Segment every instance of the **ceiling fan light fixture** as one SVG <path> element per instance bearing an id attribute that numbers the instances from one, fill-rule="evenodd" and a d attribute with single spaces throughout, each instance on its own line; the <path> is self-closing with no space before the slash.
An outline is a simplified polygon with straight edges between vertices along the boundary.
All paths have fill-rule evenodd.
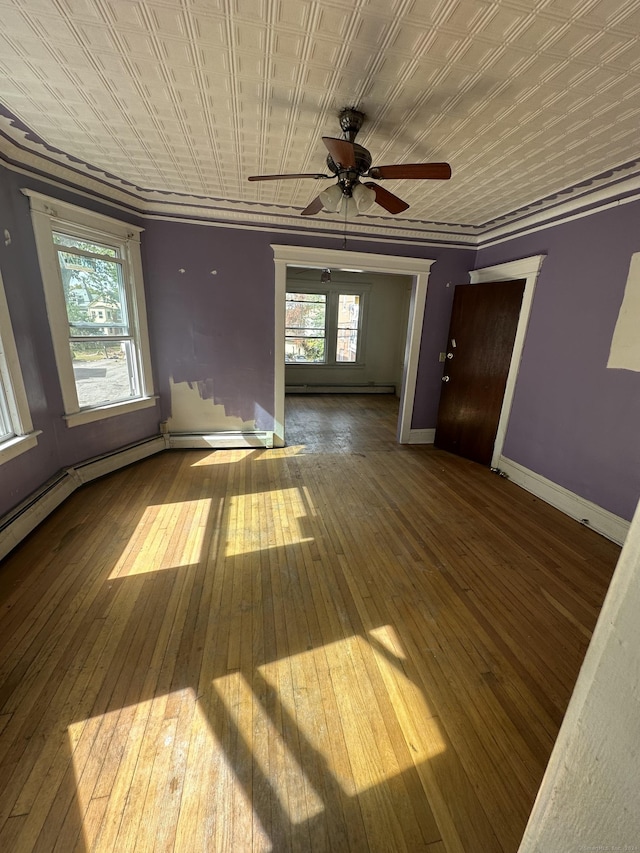
<path id="1" fill-rule="evenodd" d="M 357 207 L 358 213 L 364 213 L 371 209 L 376 201 L 376 196 L 375 191 L 369 188 L 358 182 L 353 188 L 352 195 Z"/>
<path id="2" fill-rule="evenodd" d="M 345 220 L 356 216 L 360 212 L 356 201 L 351 195 L 350 197 L 344 196 L 340 210 L 340 214 Z"/>
<path id="3" fill-rule="evenodd" d="M 320 192 L 319 197 L 325 210 L 331 212 L 335 212 L 339 209 L 342 198 L 342 188 L 337 184 L 335 184 Z"/>

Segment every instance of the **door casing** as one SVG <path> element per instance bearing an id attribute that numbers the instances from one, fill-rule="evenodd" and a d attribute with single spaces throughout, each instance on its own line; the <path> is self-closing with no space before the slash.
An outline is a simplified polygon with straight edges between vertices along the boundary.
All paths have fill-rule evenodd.
<path id="1" fill-rule="evenodd" d="M 285 442 L 285 328 L 286 274 L 287 266 L 301 266 L 322 269 L 328 268 L 352 271 L 372 272 L 413 277 L 400 403 L 397 438 L 400 443 L 409 443 L 415 394 L 417 371 L 428 281 L 433 260 L 295 246 L 273 244 L 275 274 L 274 405 L 274 431 L 273 442 L 275 447 L 283 447 Z"/>
<path id="2" fill-rule="evenodd" d="M 546 255 L 540 254 L 513 261 L 477 269 L 470 272 L 471 284 L 514 279 L 526 279 L 518 323 L 505 390 L 492 457 L 491 467 L 496 469 L 503 450 L 524 343 L 539 272 Z"/>

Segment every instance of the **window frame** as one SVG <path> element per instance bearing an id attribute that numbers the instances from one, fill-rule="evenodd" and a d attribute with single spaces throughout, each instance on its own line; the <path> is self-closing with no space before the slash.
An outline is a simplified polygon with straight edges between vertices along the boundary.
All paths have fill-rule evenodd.
<path id="1" fill-rule="evenodd" d="M 363 368 L 365 364 L 364 355 L 364 343 L 366 332 L 368 297 L 371 287 L 370 283 L 362 283 L 336 282 L 316 285 L 305 282 L 287 283 L 285 295 L 285 306 L 287 294 L 301 293 L 320 294 L 326 296 L 325 331 L 325 360 L 321 362 L 303 361 L 290 362 L 285 360 L 285 368 L 340 368 Z M 355 361 L 337 361 L 337 352 L 339 299 L 341 295 L 358 296 L 360 301 L 359 306 L 357 348 Z M 285 344 L 287 324 L 285 311 Z"/>
<path id="2" fill-rule="evenodd" d="M 144 229 L 23 188 L 29 200 L 45 296 L 45 301 L 63 399 L 65 422 L 71 427 L 146 408 L 156 405 L 157 398 L 154 393 L 139 235 Z M 139 378 L 139 394 L 121 401 L 81 407 L 79 403 L 70 348 L 69 322 L 54 233 L 66 234 L 82 240 L 114 246 L 119 249 L 124 280 L 123 287 L 127 301 L 127 313 L 131 327 L 130 332 L 134 342 L 136 365 Z"/>
<path id="3" fill-rule="evenodd" d="M 7 302 L 2 275 L 0 270 L 0 393 L 4 403 L 5 417 L 11 429 L 9 434 L 0 438 L 0 465 L 12 459 L 37 445 L 37 436 L 41 434 L 41 430 L 34 430 L 30 412 Z"/>
<path id="4" fill-rule="evenodd" d="M 324 297 L 324 303 L 319 303 L 324 305 L 324 324 L 323 329 L 311 327 L 296 327 L 287 325 L 287 319 L 285 316 L 285 363 L 289 366 L 300 364 L 305 366 L 316 365 L 326 366 L 326 360 L 318 361 L 286 361 L 286 344 L 290 339 L 294 339 L 302 337 L 321 339 L 324 344 L 324 350 L 325 360 L 328 350 L 328 328 L 329 306 L 329 297 L 328 293 L 310 288 L 306 288 L 303 290 L 287 290 L 285 297 L 285 314 L 286 312 L 286 303 L 293 300 L 288 299 L 290 294 L 309 295 L 316 295 Z M 312 336 L 292 335 L 287 335 L 287 330 L 293 328 L 308 328 L 323 333 Z"/>

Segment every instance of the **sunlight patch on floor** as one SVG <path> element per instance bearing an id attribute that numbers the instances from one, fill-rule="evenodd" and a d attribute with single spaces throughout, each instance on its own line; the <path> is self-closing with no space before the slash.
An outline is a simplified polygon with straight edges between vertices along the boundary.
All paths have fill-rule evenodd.
<path id="1" fill-rule="evenodd" d="M 310 781 L 261 703 L 256 700 L 250 685 L 239 671 L 214 680 L 213 685 L 227 712 L 230 720 L 237 728 L 247 750 L 274 792 L 283 810 L 293 825 L 303 823 L 324 811 L 323 801 L 313 788 Z"/>
<path id="2" fill-rule="evenodd" d="M 355 636 L 264 665 L 257 670 L 278 694 L 278 699 L 290 717 L 295 720 L 301 734 L 322 759 L 345 793 L 354 796 L 398 775 L 419 761 L 429 760 L 447 749 L 437 724 L 419 688 L 401 670 L 363 638 Z M 394 711 L 404 735 L 410 745 L 411 758 L 401 764 L 389 739 L 385 721 L 369 681 L 361 677 L 364 666 L 369 671 L 375 666 L 394 698 Z M 337 763 L 330 743 L 334 737 L 343 738 L 350 758 L 349 767 Z M 326 702 L 319 689 L 326 677 L 331 679 L 335 701 Z"/>
<path id="3" fill-rule="evenodd" d="M 406 660 L 406 656 L 404 652 L 396 631 L 391 625 L 386 625 L 368 631 L 368 636 L 393 655 L 399 660 Z"/>
<path id="4" fill-rule="evenodd" d="M 261 498 L 261 493 L 243 494 L 230 497 L 227 502 L 224 520 L 225 556 L 229 557 L 245 555 L 274 548 L 280 548 L 313 541 L 313 537 L 305 535 L 304 527 L 308 517 L 306 505 L 297 486 L 275 490 L 266 498 Z"/>
<path id="5" fill-rule="evenodd" d="M 205 535 L 212 504 L 212 498 L 202 498 L 196 500 L 164 503 L 147 507 L 109 577 L 110 580 L 122 577 L 126 577 L 197 564 L 201 558 Z"/>

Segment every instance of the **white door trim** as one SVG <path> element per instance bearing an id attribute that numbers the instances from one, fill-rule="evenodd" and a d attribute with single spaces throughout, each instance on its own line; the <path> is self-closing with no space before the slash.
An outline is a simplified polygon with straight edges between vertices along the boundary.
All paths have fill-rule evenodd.
<path id="1" fill-rule="evenodd" d="M 300 266 L 322 269 L 326 268 L 413 276 L 413 281 L 400 403 L 400 410 L 398 426 L 398 442 L 409 443 L 415 395 L 415 388 L 429 274 L 434 260 L 275 244 L 271 246 L 274 253 L 275 276 L 274 407 L 274 446 L 284 446 L 285 426 L 284 419 L 285 399 L 285 303 L 287 266 Z"/>
<path id="2" fill-rule="evenodd" d="M 525 279 L 525 285 L 518 323 L 498 426 L 491 463 L 491 467 L 498 467 L 498 462 L 502 454 L 513 398 L 518 373 L 535 289 L 540 269 L 546 255 L 542 254 L 474 270 L 469 273 L 472 284 L 514 279 Z"/>

